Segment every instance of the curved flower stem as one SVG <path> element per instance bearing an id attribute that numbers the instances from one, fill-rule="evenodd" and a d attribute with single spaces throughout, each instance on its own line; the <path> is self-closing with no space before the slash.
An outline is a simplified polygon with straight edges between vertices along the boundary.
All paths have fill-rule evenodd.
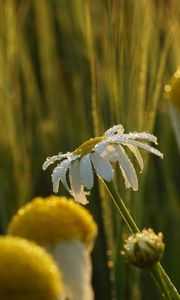
<path id="1" fill-rule="evenodd" d="M 164 299 L 171 300 L 180 300 L 180 296 L 172 282 L 159 262 L 153 265 L 153 267 L 148 269 L 148 271 L 155 281 L 159 288 L 161 292 L 161 294 Z M 106 182 L 106 184 L 102 178 L 101 179 L 101 180 L 105 186 L 113 201 L 119 212 L 123 218 L 130 230 L 133 234 L 140 232 L 140 230 L 132 217 L 123 201 L 120 196 L 113 182 Z"/>

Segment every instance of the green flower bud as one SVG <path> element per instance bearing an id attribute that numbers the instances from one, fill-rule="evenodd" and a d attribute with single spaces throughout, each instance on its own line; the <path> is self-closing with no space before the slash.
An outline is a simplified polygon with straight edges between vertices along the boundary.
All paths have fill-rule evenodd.
<path id="1" fill-rule="evenodd" d="M 151 229 L 144 229 L 142 232 L 138 233 L 133 236 L 131 236 L 126 240 L 122 251 L 121 254 L 125 256 L 126 259 L 131 263 L 141 268 L 148 268 L 154 265 L 161 257 L 163 253 L 165 245 L 164 246 L 163 239 L 163 234 L 161 233 L 155 234 L 153 230 Z"/>

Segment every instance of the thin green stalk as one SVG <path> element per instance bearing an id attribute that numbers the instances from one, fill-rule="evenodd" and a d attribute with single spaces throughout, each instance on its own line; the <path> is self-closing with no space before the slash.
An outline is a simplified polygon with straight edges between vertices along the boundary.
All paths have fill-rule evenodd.
<path id="1" fill-rule="evenodd" d="M 161 281 L 161 285 L 165 287 L 163 288 L 167 288 L 167 294 L 165 295 L 163 295 L 165 299 L 175 300 L 180 299 L 180 296 L 176 288 L 172 283 L 170 279 L 165 271 L 159 262 L 158 263 L 154 265 L 150 271 L 151 275 L 154 275 L 156 279 L 158 282 Z M 166 296 L 168 297 L 165 297 Z"/>
<path id="2" fill-rule="evenodd" d="M 180 299 L 180 295 L 163 268 L 159 262 L 155 264 L 152 268 L 148 269 L 148 271 L 155 281 L 159 288 L 161 292 L 162 297 L 165 299 L 170 300 L 178 300 Z M 101 179 L 112 199 L 119 212 L 123 218 L 130 230 L 133 234 L 140 232 L 140 230 L 133 219 L 126 206 L 120 196 L 113 182 L 106 182 L 106 183 Z"/>
<path id="3" fill-rule="evenodd" d="M 135 234 L 141 231 L 139 229 L 138 227 L 133 219 L 130 214 L 126 206 L 120 196 L 115 186 L 112 181 L 110 182 L 106 182 L 106 183 L 101 179 L 103 183 L 108 191 L 114 203 L 121 215 L 124 220 L 132 233 Z"/>

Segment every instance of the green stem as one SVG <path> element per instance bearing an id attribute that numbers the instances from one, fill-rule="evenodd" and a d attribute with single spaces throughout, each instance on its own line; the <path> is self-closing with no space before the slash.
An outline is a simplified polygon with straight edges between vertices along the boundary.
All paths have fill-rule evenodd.
<path id="1" fill-rule="evenodd" d="M 148 271 L 155 281 L 159 288 L 161 292 L 161 294 L 164 299 L 171 300 L 180 300 L 180 296 L 172 282 L 159 262 L 155 264 L 152 268 L 148 269 Z M 101 178 L 101 180 L 105 186 L 119 212 L 123 218 L 132 233 L 135 234 L 140 232 L 140 230 L 133 219 L 126 206 L 120 196 L 113 182 L 107 182 L 105 183 Z"/>
<path id="2" fill-rule="evenodd" d="M 141 231 L 139 229 L 138 227 L 133 219 L 130 214 L 126 206 L 120 196 L 115 186 L 112 181 L 110 182 L 106 182 L 106 183 L 101 179 L 103 183 L 108 191 L 114 203 L 121 215 L 124 220 L 132 233 L 135 234 Z"/>

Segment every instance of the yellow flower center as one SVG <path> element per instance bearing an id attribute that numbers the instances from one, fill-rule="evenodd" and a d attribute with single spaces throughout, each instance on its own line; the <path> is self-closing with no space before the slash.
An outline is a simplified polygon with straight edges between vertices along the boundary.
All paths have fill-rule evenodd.
<path id="1" fill-rule="evenodd" d="M 92 138 L 89 140 L 80 145 L 73 153 L 75 155 L 84 155 L 90 152 L 91 152 L 91 151 L 97 143 L 101 142 L 101 141 L 106 139 L 108 137 L 104 136 L 100 136 L 102 137 L 98 137 Z"/>
<path id="2" fill-rule="evenodd" d="M 26 299 L 31 300 L 58 300 L 62 292 L 62 286 L 60 274 L 58 269 L 54 261 L 49 254 L 40 247 L 33 243 L 20 238 L 7 236 L 5 237 L 0 237 L 0 299 L 5 300 L 22 300 Z"/>
<path id="3" fill-rule="evenodd" d="M 45 199 L 41 198 L 36 198 L 31 202 L 24 207 L 20 209 L 18 213 L 13 218 L 9 226 L 8 231 L 9 234 L 23 237 L 34 241 L 43 246 L 50 245 L 54 245 L 60 242 L 74 240 L 72 239 L 77 239 L 83 242 L 88 246 L 94 239 L 97 233 L 97 226 L 92 217 L 90 213 L 85 208 L 71 200 L 64 197 L 51 196 Z"/>

